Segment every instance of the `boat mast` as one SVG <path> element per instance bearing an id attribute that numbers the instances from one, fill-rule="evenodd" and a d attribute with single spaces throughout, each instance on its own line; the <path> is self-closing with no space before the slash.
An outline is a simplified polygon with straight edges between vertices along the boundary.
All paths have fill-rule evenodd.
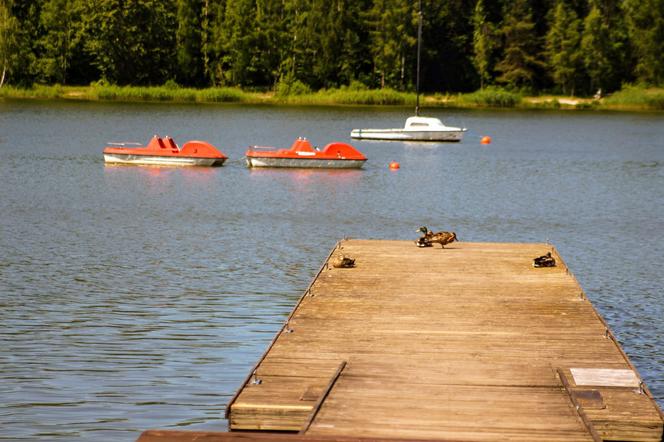
<path id="1" fill-rule="evenodd" d="M 422 30 L 422 0 L 419 0 L 418 5 L 419 8 L 418 13 L 418 23 L 417 46 L 417 56 L 416 91 L 416 107 L 415 112 L 416 116 L 419 116 L 419 111 L 420 79 L 420 54 L 421 50 Z"/>

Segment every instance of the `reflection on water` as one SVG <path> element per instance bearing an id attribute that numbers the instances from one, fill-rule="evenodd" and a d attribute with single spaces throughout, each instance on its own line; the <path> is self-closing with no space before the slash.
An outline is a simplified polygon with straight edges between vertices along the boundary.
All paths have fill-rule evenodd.
<path id="1" fill-rule="evenodd" d="M 224 429 L 223 408 L 266 347 L 336 241 L 343 237 L 414 239 L 418 225 L 455 231 L 466 241 L 551 241 L 556 245 L 658 399 L 664 404 L 664 315 L 661 234 L 664 230 L 663 116 L 654 114 L 463 112 L 456 114 L 471 130 L 461 144 L 415 144 L 351 141 L 370 158 L 362 170 L 246 169 L 243 157 L 248 144 L 287 146 L 299 135 L 323 144 L 333 140 L 347 141 L 352 127 L 397 127 L 409 111 L 399 110 L 113 104 L 0 102 L 0 174 L 3 186 L 0 210 L 0 383 L 2 437 L 14 440 L 133 440 L 146 428 Z M 154 133 L 168 133 L 177 139 L 202 139 L 212 142 L 231 158 L 221 168 L 105 167 L 101 153 L 107 139 L 145 139 Z M 479 146 L 479 135 L 492 135 L 492 145 Z M 388 171 L 389 161 L 399 161 L 401 170 Z M 447 111 L 431 115 L 448 120 Z"/>

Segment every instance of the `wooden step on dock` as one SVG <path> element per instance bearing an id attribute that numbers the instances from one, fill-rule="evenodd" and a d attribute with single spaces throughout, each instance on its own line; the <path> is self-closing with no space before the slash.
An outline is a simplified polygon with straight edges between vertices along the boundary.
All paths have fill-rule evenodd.
<path id="1" fill-rule="evenodd" d="M 267 440 L 273 432 L 297 432 L 293 440 L 349 440 L 374 439 L 480 441 L 662 441 L 663 415 L 637 372 L 554 248 L 546 244 L 476 243 L 456 242 L 444 247 L 417 248 L 412 241 L 343 240 L 334 250 L 268 349 L 226 409 L 231 432 L 204 440 Z M 533 268 L 533 258 L 551 251 L 557 267 Z M 341 254 L 356 259 L 355 268 L 334 268 L 329 263 Z M 233 430 L 268 432 L 258 437 Z M 156 433 L 145 432 L 140 441 L 149 442 Z"/>

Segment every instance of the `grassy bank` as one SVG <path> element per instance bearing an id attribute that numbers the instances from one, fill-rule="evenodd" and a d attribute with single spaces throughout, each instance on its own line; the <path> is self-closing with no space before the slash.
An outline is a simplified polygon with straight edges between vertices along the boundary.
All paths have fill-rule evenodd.
<path id="1" fill-rule="evenodd" d="M 134 102 L 214 103 L 277 104 L 302 105 L 381 105 L 414 106 L 417 98 L 413 92 L 401 92 L 389 89 L 376 90 L 348 87 L 312 92 L 305 88 L 296 91 L 254 92 L 229 87 L 200 89 L 186 88 L 169 85 L 148 87 L 102 85 L 80 86 L 37 86 L 26 89 L 6 86 L 0 88 L 0 98 L 27 99 L 49 99 Z M 467 94 L 427 94 L 421 98 L 422 105 L 431 108 L 441 107 L 452 108 L 577 109 L 620 110 L 664 110 L 664 89 L 627 86 L 620 91 L 600 100 L 585 98 L 554 96 L 542 96 L 530 97 L 502 89 L 493 87 Z"/>

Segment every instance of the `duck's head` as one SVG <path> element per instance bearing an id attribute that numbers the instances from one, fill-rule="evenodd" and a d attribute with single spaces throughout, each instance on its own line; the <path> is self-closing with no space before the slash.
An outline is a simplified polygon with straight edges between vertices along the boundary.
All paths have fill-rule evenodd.
<path id="1" fill-rule="evenodd" d="M 428 228 L 426 226 L 422 226 L 417 230 L 415 231 L 418 232 L 423 232 L 421 233 L 426 234 L 428 232 Z"/>

